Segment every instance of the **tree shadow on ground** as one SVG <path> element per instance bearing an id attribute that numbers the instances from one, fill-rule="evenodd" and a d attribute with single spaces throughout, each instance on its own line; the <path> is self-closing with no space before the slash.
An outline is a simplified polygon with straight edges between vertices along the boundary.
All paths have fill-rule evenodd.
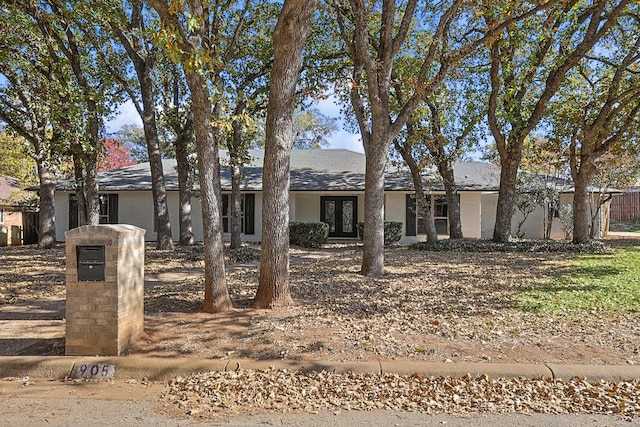
<path id="1" fill-rule="evenodd" d="M 65 316 L 65 299 L 45 299 L 43 300 L 36 300 L 22 303 L 8 304 L 0 306 L 0 320 L 62 320 Z"/>
<path id="2" fill-rule="evenodd" d="M 60 338 L 42 339 L 38 340 L 33 344 L 26 347 L 17 352 L 16 356 L 65 356 L 65 337 L 58 337 Z M 13 340 L 17 342 L 22 340 Z M 20 346 L 20 343 L 16 344 Z"/>
<path id="3" fill-rule="evenodd" d="M 342 257 L 338 263 L 333 259 L 315 259 L 313 269 L 303 265 L 292 269 L 292 293 L 295 300 L 308 305 L 319 306 L 332 313 L 363 319 L 378 315 L 384 315 L 392 311 L 412 310 L 414 306 L 424 306 L 424 304 L 414 304 L 415 300 L 429 301 L 427 314 L 440 315 L 451 313 L 473 316 L 483 316 L 514 307 L 513 294 L 531 282 L 565 275 L 573 270 L 568 262 L 570 254 L 502 254 L 498 257 L 491 253 L 457 253 L 453 256 L 445 253 L 415 253 L 406 249 L 395 249 L 386 259 L 387 273 L 379 279 L 369 279 L 359 274 L 352 264 L 357 260 Z M 322 271 L 334 276 L 333 283 L 327 288 L 326 281 L 317 286 L 309 275 L 309 270 Z"/>

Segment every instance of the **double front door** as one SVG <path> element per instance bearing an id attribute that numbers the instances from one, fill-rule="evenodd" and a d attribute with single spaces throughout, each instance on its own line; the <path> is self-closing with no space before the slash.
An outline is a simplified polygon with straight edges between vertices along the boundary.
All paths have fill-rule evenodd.
<path id="1" fill-rule="evenodd" d="M 357 230 L 356 226 L 357 216 L 357 196 L 327 196 L 321 198 L 321 221 L 329 224 L 329 237 L 357 237 Z"/>

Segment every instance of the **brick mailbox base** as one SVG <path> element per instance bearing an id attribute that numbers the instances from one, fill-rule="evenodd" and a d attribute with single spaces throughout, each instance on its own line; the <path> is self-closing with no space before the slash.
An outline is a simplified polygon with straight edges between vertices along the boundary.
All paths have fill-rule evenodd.
<path id="1" fill-rule="evenodd" d="M 143 333 L 144 325 L 144 230 L 131 225 L 114 224 L 112 225 L 82 226 L 66 232 L 66 355 L 119 355 Z"/>

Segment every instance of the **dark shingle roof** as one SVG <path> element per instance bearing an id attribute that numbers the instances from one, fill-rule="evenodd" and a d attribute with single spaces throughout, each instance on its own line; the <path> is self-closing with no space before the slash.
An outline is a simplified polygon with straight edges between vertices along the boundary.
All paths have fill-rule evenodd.
<path id="1" fill-rule="evenodd" d="M 364 191 L 365 175 L 365 154 L 342 149 L 323 149 L 321 150 L 295 150 L 291 151 L 290 186 L 291 191 Z M 499 168 L 492 164 L 479 162 L 464 162 L 455 164 L 456 178 L 459 191 L 497 191 L 499 182 Z M 115 170 L 99 173 L 100 191 L 151 190 L 151 181 L 149 163 L 142 163 Z M 262 167 L 265 153 L 259 149 L 250 152 L 251 160 L 250 164 L 243 168 L 242 191 L 260 191 L 262 187 Z M 390 191 L 411 191 L 413 187 L 410 175 L 406 170 L 395 170 L 387 172 L 385 188 Z M 163 160 L 163 166 L 166 190 L 171 191 L 178 191 L 178 180 L 175 160 Z M 430 190 L 444 190 L 441 180 L 434 170 L 423 175 L 423 179 Z M 222 189 L 228 192 L 231 188 L 230 172 L 224 167 L 221 175 Z M 74 180 L 59 181 L 58 190 L 73 190 Z M 221 161 L 223 165 L 228 158 L 225 153 L 221 153 Z"/>

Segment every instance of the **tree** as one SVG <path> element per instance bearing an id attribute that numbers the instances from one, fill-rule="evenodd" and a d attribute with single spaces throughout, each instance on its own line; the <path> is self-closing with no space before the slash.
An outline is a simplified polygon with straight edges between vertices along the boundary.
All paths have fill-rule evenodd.
<path id="1" fill-rule="evenodd" d="M 228 155 L 228 167 L 230 171 L 232 191 L 229 205 L 230 213 L 230 249 L 241 247 L 243 198 L 241 191 L 242 176 L 241 168 L 250 161 L 249 150 L 260 143 L 257 139 L 258 124 L 264 120 L 269 84 L 269 75 L 273 61 L 273 45 L 270 37 L 276 24 L 280 6 L 274 3 L 247 2 L 244 11 L 251 22 L 251 31 L 239 31 L 233 28 L 228 32 L 234 35 L 226 37 L 231 41 L 226 46 L 224 55 L 227 59 L 225 63 L 225 68 L 218 78 L 224 79 L 226 89 L 222 98 L 227 106 L 228 115 L 219 117 L 220 124 L 226 131 L 225 145 Z M 247 25 L 240 20 L 237 25 Z M 249 44 L 253 49 L 245 49 Z"/>
<path id="2" fill-rule="evenodd" d="M 526 175 L 524 179 L 535 177 L 546 189 L 542 197 L 541 205 L 545 213 L 543 218 L 545 239 L 550 239 L 554 221 L 559 212 L 559 195 L 571 185 L 568 158 L 564 149 L 560 147 L 558 142 L 543 136 L 541 132 L 537 133 L 533 132 L 523 141 L 522 157 L 518 181 L 517 196 L 522 180 L 520 174 Z M 500 158 L 495 145 L 488 145 L 482 158 L 500 166 Z M 518 201 L 514 199 L 515 204 Z"/>
<path id="3" fill-rule="evenodd" d="M 290 305 L 292 301 L 289 288 L 289 197 L 288 193 L 289 187 L 290 154 L 293 138 L 292 134 L 296 87 L 303 60 L 302 52 L 310 30 L 314 4 L 314 0 L 285 0 L 283 7 L 273 34 L 274 58 L 267 111 L 265 153 L 263 175 L 263 231 L 259 283 L 253 306 L 265 308 Z"/>
<path id="4" fill-rule="evenodd" d="M 463 2 L 455 1 L 446 8 L 440 19 L 429 20 L 426 13 L 417 17 L 417 1 L 411 0 L 399 8 L 394 0 L 386 0 L 370 7 L 360 0 L 352 0 L 346 5 L 333 3 L 341 35 L 352 62 L 352 71 L 349 95 L 363 142 L 366 157 L 365 198 L 365 220 L 362 274 L 372 277 L 380 277 L 384 272 L 384 240 L 383 227 L 384 175 L 389 147 L 392 141 L 400 132 L 420 101 L 424 99 L 433 84 L 432 78 L 441 82 L 449 65 L 442 64 L 435 77 L 430 71 L 437 66 L 436 57 L 444 38 L 439 37 L 447 31 Z M 404 104 L 394 111 L 390 103 L 394 62 L 398 54 L 405 44 L 415 22 L 423 20 L 424 27 L 432 31 L 435 36 L 420 67 L 418 75 L 412 77 L 416 90 L 407 96 Z"/>
<path id="5" fill-rule="evenodd" d="M 109 76 L 102 72 L 107 65 L 99 63 L 91 42 L 86 36 L 86 22 L 94 22 L 96 18 L 90 5 L 81 3 L 71 4 L 56 0 L 47 0 L 38 3 L 28 2 L 8 1 L 16 13 L 24 13 L 38 32 L 43 45 L 37 56 L 45 60 L 56 85 L 59 109 L 55 117 L 56 127 L 61 134 L 59 139 L 67 142 L 74 161 L 74 169 L 76 177 L 76 191 L 80 224 L 99 224 L 99 208 L 97 166 L 97 159 L 103 147 L 100 134 L 104 117 L 108 115 L 120 100 L 120 95 Z M 92 39 L 102 35 L 95 34 Z"/>
<path id="6" fill-rule="evenodd" d="M 163 0 L 147 0 L 160 16 L 162 27 L 156 36 L 156 43 L 161 44 L 169 57 L 181 65 L 191 94 L 194 130 L 198 165 L 198 181 L 200 186 L 203 223 L 205 274 L 205 297 L 203 303 L 203 310 L 210 313 L 230 310 L 233 306 L 227 289 L 224 261 L 224 250 L 221 208 L 222 204 L 220 177 L 220 164 L 218 150 L 221 145 L 222 132 L 212 119 L 220 115 L 220 105 L 218 101 L 214 112 L 214 88 L 220 89 L 219 82 L 215 80 L 219 73 L 219 69 L 222 59 L 219 55 L 219 27 L 235 16 L 236 10 L 231 6 L 227 9 L 220 5 L 198 0 L 168 3 Z M 209 78 L 214 78 L 213 84 Z"/>
<path id="7" fill-rule="evenodd" d="M 190 100 L 188 98 L 188 89 L 183 74 L 177 66 L 166 57 L 162 57 L 156 70 L 159 77 L 159 90 L 162 103 L 162 111 L 160 115 L 160 122 L 167 139 L 171 139 L 177 165 L 179 200 L 179 245 L 193 245 L 195 241 L 193 231 L 191 211 L 192 207 L 191 202 L 193 182 L 193 172 L 196 166 L 192 155 L 195 151 L 193 131 L 193 114 Z M 168 152 L 170 147 L 166 147 Z"/>
<path id="8" fill-rule="evenodd" d="M 113 34 L 112 43 L 108 46 L 109 50 L 118 50 L 117 43 L 123 48 L 133 65 L 137 79 L 137 86 L 132 82 L 115 67 L 108 68 L 129 96 L 142 120 L 150 166 L 155 225 L 158 249 L 169 249 L 173 248 L 172 234 L 167 199 L 156 115 L 156 92 L 153 76 L 153 71 L 155 59 L 155 49 L 150 40 L 151 34 L 147 28 L 150 12 L 146 10 L 142 0 L 135 0 L 127 1 L 113 0 L 104 4 L 102 9 L 106 30 Z"/>
<path id="9" fill-rule="evenodd" d="M 434 244 L 437 240 L 437 234 L 429 205 L 426 203 L 421 176 L 425 167 L 435 164 L 444 185 L 448 209 L 449 227 L 449 238 L 458 239 L 463 237 L 459 196 L 456 184 L 454 171 L 455 163 L 469 151 L 483 136 L 480 125 L 485 112 L 483 92 L 484 87 L 481 76 L 473 70 L 474 65 L 471 57 L 461 64 L 451 70 L 448 76 L 442 83 L 416 110 L 407 123 L 405 132 L 394 140 L 394 146 L 410 169 L 416 194 L 417 208 L 421 209 L 426 229 L 427 243 Z M 402 106 L 404 90 L 401 79 L 395 79 L 393 94 Z"/>
<path id="10" fill-rule="evenodd" d="M 297 109 L 294 115 L 294 134 L 293 149 L 316 149 L 324 146 L 328 146 L 328 142 L 325 138 L 337 130 L 337 119 L 324 115 L 317 109 L 309 109 L 305 110 Z"/>
<path id="11" fill-rule="evenodd" d="M 575 188 L 573 204 L 573 243 L 584 243 L 593 237 L 593 224 L 600 207 L 600 202 L 591 216 L 590 207 L 591 182 L 598 174 L 598 168 L 606 169 L 608 153 L 628 152 L 637 147 L 638 135 L 637 129 L 640 124 L 640 75 L 638 68 L 640 61 L 640 38 L 636 30 L 640 22 L 636 11 L 622 18 L 603 48 L 595 50 L 583 59 L 562 88 L 555 102 L 551 121 L 554 138 L 567 150 Z"/>
<path id="12" fill-rule="evenodd" d="M 522 147 L 526 138 L 542 119 L 550 100 L 557 91 L 567 74 L 610 30 L 629 3 L 625 0 L 617 1 L 599 0 L 587 3 L 576 0 L 563 2 L 550 2 L 551 6 L 545 12 L 530 16 L 525 20 L 513 22 L 496 35 L 489 48 L 491 90 L 489 100 L 488 116 L 489 126 L 500 156 L 501 173 L 493 240 L 503 242 L 510 239 L 512 217 L 518 170 L 522 157 Z M 490 28 L 494 28 L 504 20 L 505 8 L 501 3 L 494 3 L 483 8 L 486 25 Z M 519 13 L 518 8 L 527 7 L 526 3 L 512 3 L 505 13 Z"/>
<path id="13" fill-rule="evenodd" d="M 541 176 L 534 173 L 520 173 L 514 201 L 514 206 L 521 214 L 522 218 L 517 226 L 516 235 L 517 238 L 525 238 L 527 234 L 521 229 L 531 213 L 532 213 L 539 207 L 541 207 L 549 212 L 549 205 L 557 206 L 558 192 L 555 186 L 549 186 L 544 176 Z M 545 238 L 551 230 L 545 223 Z M 545 214 L 545 222 L 549 220 Z"/>
<path id="14" fill-rule="evenodd" d="M 273 45 L 271 36 L 281 9 L 278 4 L 255 2 L 249 6 L 248 11 L 252 24 L 252 30 L 240 33 L 236 43 L 227 48 L 229 59 L 226 69 L 221 74 L 225 81 L 225 97 L 231 117 L 222 117 L 221 121 L 229 127 L 226 147 L 228 151 L 232 183 L 230 226 L 231 235 L 230 248 L 238 248 L 241 244 L 242 210 L 242 198 L 240 187 L 242 178 L 241 167 L 249 163 L 249 149 L 258 146 L 264 146 L 264 125 L 270 81 L 269 76 L 273 62 Z M 326 28 L 327 14 L 316 10 L 310 29 L 311 36 L 307 40 L 302 68 L 296 89 L 296 111 L 294 115 L 294 137 L 293 148 L 305 148 L 318 147 L 326 142 L 325 136 L 335 128 L 335 120 L 324 116 L 317 111 L 305 109 L 308 100 L 321 95 L 325 92 L 328 80 L 327 73 L 332 69 L 335 58 L 341 56 L 332 50 L 336 45 L 327 34 Z M 244 49 L 246 45 L 252 45 L 252 50 Z M 231 46 L 235 47 L 235 52 L 228 51 Z"/>
<path id="15" fill-rule="evenodd" d="M 36 171 L 37 166 L 34 160 L 28 153 L 28 143 L 24 138 L 11 135 L 11 130 L 5 128 L 0 133 L 0 157 L 2 161 L 0 164 L 0 175 L 11 176 L 23 183 L 32 184 L 37 184 L 38 178 Z M 5 121 L 1 118 L 5 114 L 5 110 L 0 106 L 0 120 Z"/>
<path id="16" fill-rule="evenodd" d="M 422 217 L 426 235 L 426 242 L 430 245 L 435 245 L 438 239 L 434 219 L 432 214 L 430 200 L 424 189 L 422 179 L 422 175 L 427 166 L 432 164 L 431 159 L 428 155 L 426 145 L 423 141 L 428 138 L 419 123 L 415 123 L 410 120 L 406 126 L 405 137 L 401 135 L 394 139 L 394 146 L 409 169 L 413 181 L 416 206 L 416 211 L 420 213 Z"/>
<path id="17" fill-rule="evenodd" d="M 104 151 L 100 156 L 98 160 L 98 171 L 107 171 L 137 164 L 136 160 L 132 158 L 129 147 L 125 145 L 119 140 L 108 138 L 103 139 Z"/>
<path id="18" fill-rule="evenodd" d="M 139 162 L 146 162 L 149 160 L 146 142 L 143 128 L 136 125 L 128 125 L 123 125 L 123 126 L 111 135 L 114 138 L 120 140 L 123 144 L 127 146 L 131 154 L 132 158 Z"/>
<path id="19" fill-rule="evenodd" d="M 39 248 L 51 248 L 56 246 L 55 227 L 55 189 L 57 181 L 56 173 L 59 160 L 53 149 L 61 143 L 61 133 L 59 128 L 55 126 L 55 117 L 62 109 L 62 105 L 57 101 L 58 85 L 54 75 L 56 67 L 42 51 L 46 51 L 46 44 L 29 18 L 13 7 L 8 13 L 0 12 L 0 19 L 5 29 L 0 36 L 0 56 L 3 66 L 0 72 L 3 77 L 3 83 L 0 89 L 0 118 L 6 125 L 11 134 L 19 137 L 3 134 L 2 154 L 4 172 L 29 182 L 28 177 L 33 175 L 32 163 L 19 158 L 27 154 L 35 161 L 39 186 L 39 223 L 38 244 Z M 7 142 L 12 142 L 12 149 L 8 148 Z"/>
<path id="20" fill-rule="evenodd" d="M 507 16 L 504 21 L 490 26 L 485 30 L 479 30 L 474 9 L 463 0 L 453 0 L 435 5 L 411 0 L 398 5 L 395 0 L 386 0 L 369 4 L 359 0 L 351 0 L 347 2 L 330 2 L 338 21 L 339 31 L 351 61 L 350 81 L 345 84 L 362 138 L 366 157 L 365 198 L 365 224 L 362 269 L 362 274 L 377 278 L 384 273 L 384 238 L 383 229 L 384 175 L 390 144 L 401 131 L 420 103 L 433 93 L 447 75 L 451 67 L 482 45 L 490 41 L 495 34 L 512 22 L 544 9 L 547 5 L 534 6 L 518 15 Z M 412 90 L 405 94 L 403 105 L 391 104 L 393 79 L 403 79 Z M 402 68 L 403 62 L 396 61 L 400 55 L 412 55 L 419 59 L 419 66 Z"/>

